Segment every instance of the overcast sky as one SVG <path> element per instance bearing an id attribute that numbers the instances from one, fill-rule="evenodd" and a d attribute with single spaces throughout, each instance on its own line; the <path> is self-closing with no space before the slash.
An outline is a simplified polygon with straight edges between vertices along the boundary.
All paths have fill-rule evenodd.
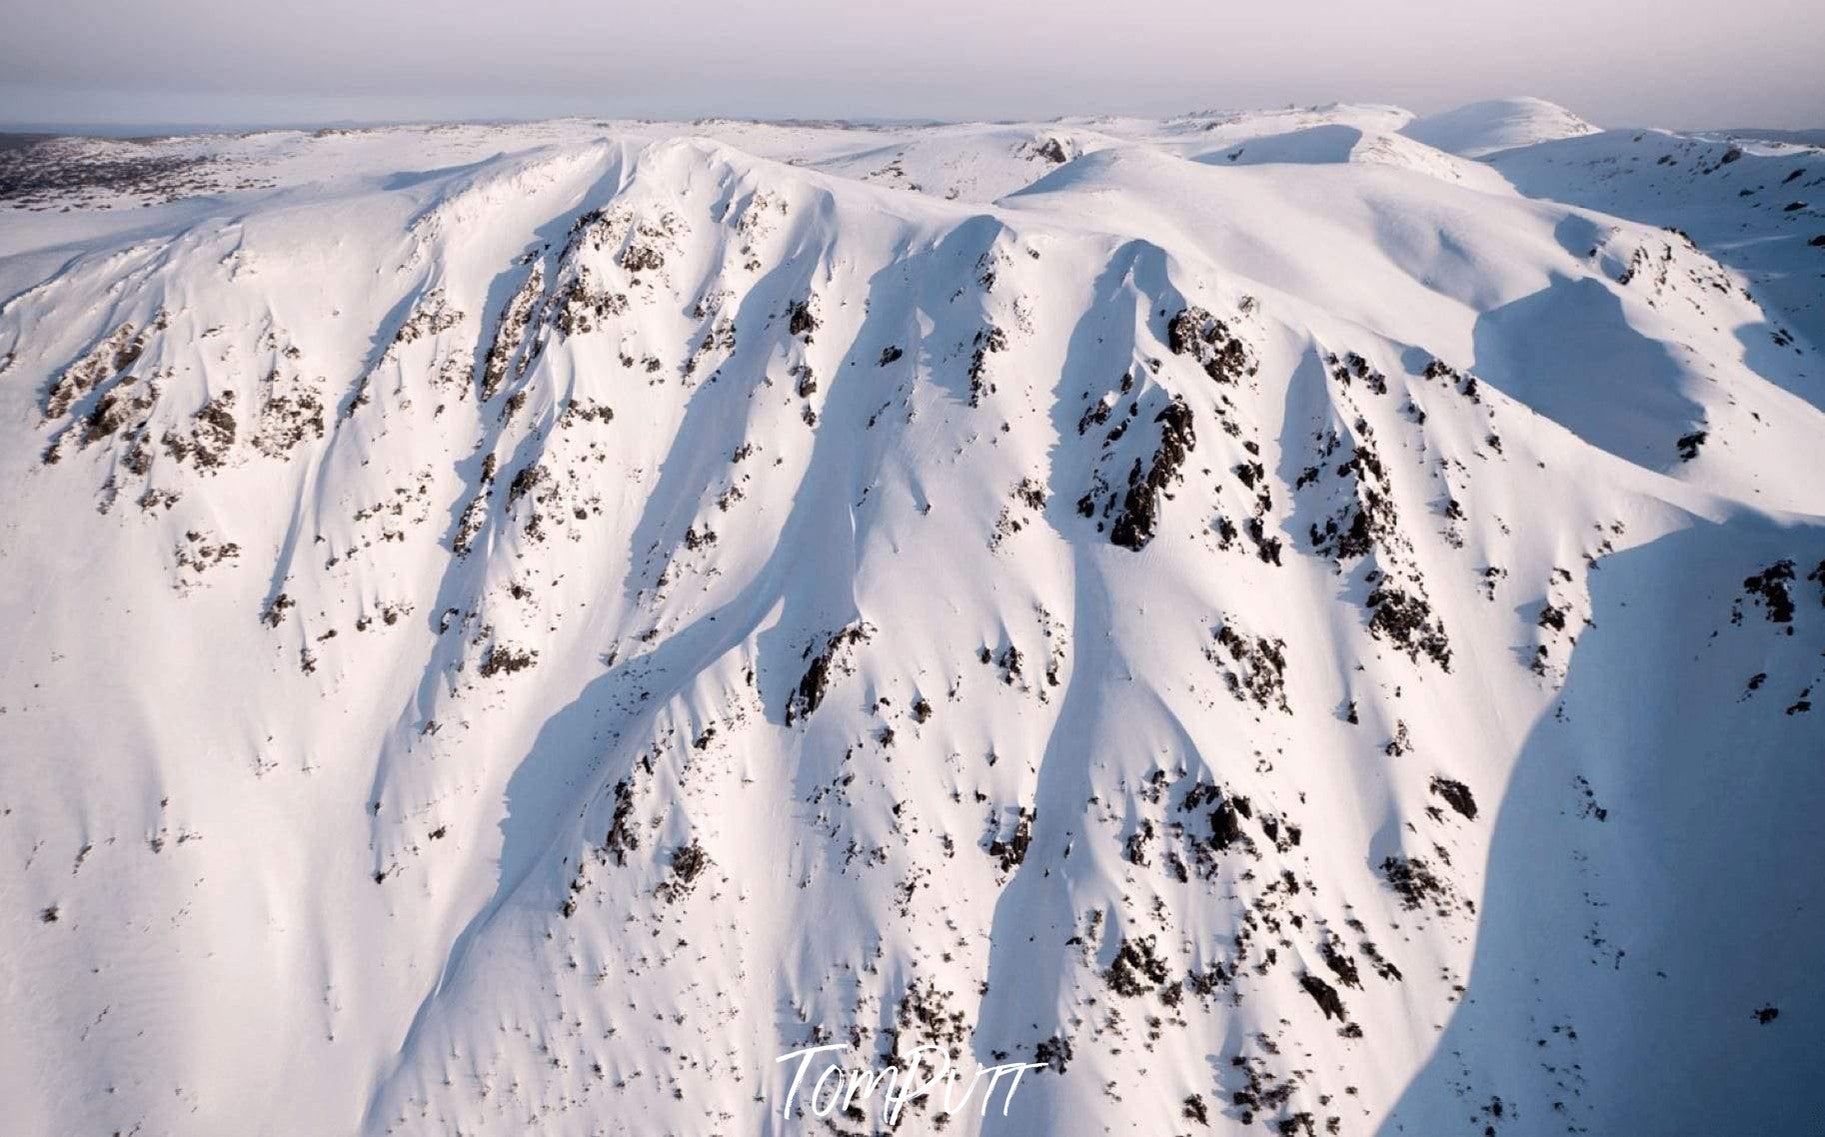
<path id="1" fill-rule="evenodd" d="M 1346 101 L 1394 102 L 1425 113 L 1481 98 L 1527 93 L 1554 100 L 1603 125 L 1825 127 L 1825 18 L 1820 0 L 1257 0 L 922 0 L 898 4 L 869 0 L 653 0 L 640 4 L 598 0 L 0 0 L 0 121 L 9 124 L 254 124 L 560 115 L 802 117 L 1005 118 L 1108 112 L 1148 113 Z"/>

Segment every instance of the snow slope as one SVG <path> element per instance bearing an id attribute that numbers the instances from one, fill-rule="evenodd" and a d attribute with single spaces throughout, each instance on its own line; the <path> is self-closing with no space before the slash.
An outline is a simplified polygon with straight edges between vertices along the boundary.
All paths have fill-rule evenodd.
<path id="1" fill-rule="evenodd" d="M 1595 133 L 1599 129 L 1562 106 L 1536 98 L 1520 97 L 1478 102 L 1438 114 L 1416 118 L 1404 126 L 1402 133 L 1428 146 L 1463 157 L 1480 158 L 1511 149 Z"/>
<path id="2" fill-rule="evenodd" d="M 1540 143 L 1480 164 L 1426 145 L 1391 107 L 969 126 L 554 123 L 55 145 L 0 219 L 0 573 L 0 951 L 13 1029 L 0 1038 L 0 1079 L 19 1133 L 876 1133 L 880 1115 L 781 1118 L 782 1052 L 835 1040 L 860 1064 L 936 1043 L 964 1062 L 1044 1061 L 1003 1115 L 918 1102 L 900 1128 L 950 1134 L 1783 1132 L 1820 1113 L 1823 749 L 1812 698 L 1825 676 L 1825 377 L 1801 323 L 1820 286 L 1750 287 L 1727 236 L 1669 231 L 1644 194 L 1592 176 L 1613 134 Z M 1728 201 L 1667 185 L 1669 208 L 1725 209 Z"/>
<path id="3" fill-rule="evenodd" d="M 1491 162 L 1520 191 L 1621 214 L 1675 230 L 1698 244 L 1732 271 L 1777 318 L 1766 328 L 1745 329 L 1744 350 L 1756 359 L 1776 353 L 1796 355 L 1795 336 L 1816 346 L 1825 339 L 1825 150 L 1776 143 L 1734 142 L 1643 130 L 1607 132 L 1506 152 Z"/>

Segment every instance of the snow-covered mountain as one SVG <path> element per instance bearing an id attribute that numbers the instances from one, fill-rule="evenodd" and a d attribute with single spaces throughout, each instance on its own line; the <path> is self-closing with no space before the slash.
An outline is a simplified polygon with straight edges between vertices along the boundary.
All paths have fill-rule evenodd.
<path id="1" fill-rule="evenodd" d="M 1479 158 L 1544 142 L 1599 133 L 1599 129 L 1562 106 L 1536 98 L 1520 97 L 1477 102 L 1446 112 L 1414 119 L 1403 127 L 1403 133 L 1430 146 L 1460 156 Z"/>
<path id="2" fill-rule="evenodd" d="M 880 1109 L 782 1117 L 790 1051 L 830 1043 L 863 1068 L 935 1043 L 961 1064 L 1045 1063 L 993 1110 L 915 1100 L 898 1129 L 951 1134 L 1791 1133 L 1822 1115 L 1825 747 L 1825 307 L 1825 152 L 1588 127 L 1558 107 L 1419 118 L 1386 106 L 963 126 L 567 122 L 26 144 L 0 153 L 0 574 L 0 963 L 8 997 L 0 1070 L 12 1132 L 159 1134 L 875 1133 Z"/>

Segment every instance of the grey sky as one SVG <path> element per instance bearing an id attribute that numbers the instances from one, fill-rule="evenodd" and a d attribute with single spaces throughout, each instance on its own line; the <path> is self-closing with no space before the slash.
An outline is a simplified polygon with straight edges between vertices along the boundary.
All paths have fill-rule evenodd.
<path id="1" fill-rule="evenodd" d="M 896 5 L 872 0 L 678 0 L 640 4 L 539 0 L 0 0 L 0 123 L 268 123 L 585 114 L 672 117 L 708 115 L 998 118 L 1105 112 L 1152 113 L 1344 100 L 1393 102 L 1425 113 L 1481 98 L 1528 93 L 1554 100 L 1603 125 L 1825 127 L 1825 18 L 1817 0 L 1509 0 L 1250 0 L 924 0 Z"/>

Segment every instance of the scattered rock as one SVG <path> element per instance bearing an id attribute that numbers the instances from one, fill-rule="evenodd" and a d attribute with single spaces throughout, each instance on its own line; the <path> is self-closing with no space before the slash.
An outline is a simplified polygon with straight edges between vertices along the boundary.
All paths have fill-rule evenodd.
<path id="1" fill-rule="evenodd" d="M 1156 937 L 1150 935 L 1139 938 L 1124 938 L 1112 963 L 1104 972 L 1104 980 L 1116 994 L 1131 998 L 1147 993 L 1167 981 L 1168 969 L 1166 963 L 1157 956 L 1155 949 Z"/>
<path id="2" fill-rule="evenodd" d="M 856 645 L 866 642 L 873 630 L 859 620 L 827 637 L 823 646 L 814 656 L 809 646 L 803 655 L 812 661 L 788 701 L 785 712 L 785 724 L 790 726 L 812 714 L 822 702 L 828 687 L 833 669 L 841 668 L 848 651 Z"/>
<path id="3" fill-rule="evenodd" d="M 1146 468 L 1138 458 L 1129 475 L 1129 485 L 1111 530 L 1112 544 L 1137 551 L 1145 547 L 1156 535 L 1161 499 L 1166 490 L 1179 476 L 1179 470 L 1195 447 L 1194 415 L 1182 399 L 1176 398 L 1155 416 L 1155 422 L 1161 425 L 1161 440 Z"/>
<path id="4" fill-rule="evenodd" d="M 1435 774 L 1431 780 L 1430 791 L 1445 800 L 1447 804 L 1468 820 L 1474 820 L 1477 815 L 1477 807 L 1470 789 L 1464 783 Z"/>

